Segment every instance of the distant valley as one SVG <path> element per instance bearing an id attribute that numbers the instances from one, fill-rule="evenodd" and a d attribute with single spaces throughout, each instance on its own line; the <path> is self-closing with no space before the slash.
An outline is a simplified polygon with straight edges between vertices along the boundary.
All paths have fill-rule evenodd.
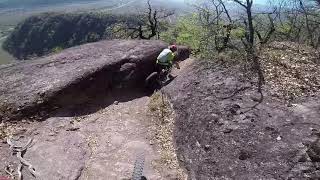
<path id="1" fill-rule="evenodd" d="M 45 12 L 85 12 L 89 11 L 96 12 L 102 12 L 113 13 L 117 14 L 128 13 L 135 13 L 145 8 L 146 0 L 81 0 L 0 0 L 0 46 L 2 46 L 3 41 L 6 36 L 11 32 L 16 25 L 27 17 L 37 14 Z M 163 7 L 169 9 L 175 9 L 176 14 L 182 13 L 190 7 L 182 1 L 173 1 L 169 3 L 163 3 L 167 1 L 157 0 L 153 0 L 152 3 L 154 6 Z M 7 53 L 0 49 L 0 64 L 11 62 L 13 61 L 13 57 L 12 57 Z"/>

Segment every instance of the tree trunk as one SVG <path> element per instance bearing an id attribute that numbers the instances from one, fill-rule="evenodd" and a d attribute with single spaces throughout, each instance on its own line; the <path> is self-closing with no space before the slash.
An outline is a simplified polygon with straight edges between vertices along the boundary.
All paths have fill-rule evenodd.
<path id="1" fill-rule="evenodd" d="M 247 9 L 246 7 L 248 22 L 248 43 L 247 56 L 248 60 L 251 60 L 253 64 L 253 68 L 256 72 L 258 76 L 258 90 L 261 94 L 262 89 L 262 85 L 263 85 L 265 81 L 262 69 L 261 68 L 261 67 L 258 56 L 256 54 L 254 46 L 254 32 L 255 34 L 253 23 L 252 11 L 252 7 L 253 1 L 251 0 L 247 0 Z"/>

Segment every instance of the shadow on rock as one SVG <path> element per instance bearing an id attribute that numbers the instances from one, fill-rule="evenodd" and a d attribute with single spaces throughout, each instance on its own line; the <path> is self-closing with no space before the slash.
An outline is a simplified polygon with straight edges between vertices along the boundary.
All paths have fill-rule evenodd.
<path id="1" fill-rule="evenodd" d="M 131 101 L 138 98 L 149 95 L 143 88 L 132 88 L 124 89 L 118 88 L 120 89 L 114 89 L 111 91 L 107 91 L 103 93 L 101 92 L 92 97 L 88 98 L 86 102 L 85 103 L 75 104 L 66 105 L 66 106 L 60 108 L 55 112 L 52 115 L 59 117 L 71 117 L 87 115 L 94 113 L 110 105 L 115 104 Z"/>

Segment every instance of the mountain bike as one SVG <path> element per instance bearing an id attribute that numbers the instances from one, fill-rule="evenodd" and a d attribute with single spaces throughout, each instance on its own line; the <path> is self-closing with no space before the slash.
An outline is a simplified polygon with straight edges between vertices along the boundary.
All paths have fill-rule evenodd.
<path id="1" fill-rule="evenodd" d="M 172 68 L 171 66 L 170 68 L 162 69 L 162 71 L 160 72 L 156 72 L 156 71 L 151 73 L 145 80 L 145 85 L 147 89 L 152 90 L 158 90 L 162 88 L 164 86 L 170 83 L 174 78 L 171 74 L 170 76 L 170 72 Z"/>
<path id="2" fill-rule="evenodd" d="M 132 179 L 130 180 L 146 180 L 148 179 L 144 176 L 143 175 L 143 171 L 144 167 L 145 157 L 144 153 L 140 153 L 137 157 L 134 165 L 134 171 L 133 169 Z"/>

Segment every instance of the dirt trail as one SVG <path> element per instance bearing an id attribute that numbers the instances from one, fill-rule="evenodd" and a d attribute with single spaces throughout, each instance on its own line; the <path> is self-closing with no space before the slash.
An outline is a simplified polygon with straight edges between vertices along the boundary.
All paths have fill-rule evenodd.
<path id="1" fill-rule="evenodd" d="M 146 156 L 146 164 L 144 174 L 151 179 L 159 179 L 162 177 L 152 167 L 152 161 L 158 158 L 149 142 L 150 138 L 148 136 L 148 125 L 147 106 L 149 101 L 149 97 L 143 96 L 143 97 L 135 99 L 131 101 L 120 103 L 117 105 L 112 105 L 96 114 L 91 115 L 84 121 L 80 121 L 78 126 L 82 127 L 80 131 L 80 135 L 87 137 L 87 142 L 90 147 L 90 152 L 89 159 L 86 163 L 86 167 L 80 179 L 115 179 L 130 178 L 132 171 L 134 162 L 136 157 L 140 152 L 144 152 Z"/>
<path id="2" fill-rule="evenodd" d="M 24 156 L 34 167 L 39 174 L 40 179 L 54 180 L 57 179 L 71 179 L 89 180 L 93 179 L 97 180 L 102 179 L 114 180 L 121 179 L 130 179 L 132 174 L 135 159 L 139 153 L 144 152 L 146 159 L 144 171 L 144 175 L 149 179 L 169 179 L 170 174 L 159 173 L 153 166 L 153 162 L 160 159 L 159 152 L 155 145 L 150 143 L 151 137 L 149 130 L 151 125 L 150 118 L 148 114 L 148 105 L 150 98 L 143 93 L 138 89 L 126 91 L 116 90 L 103 99 L 79 108 L 69 109 L 64 112 L 58 112 L 56 116 L 39 123 L 33 123 L 24 125 L 27 132 L 22 131 L 22 137 L 18 142 L 26 142 L 28 138 L 33 137 L 33 146 L 29 148 Z M 6 165 L 12 165 L 15 170 L 17 160 L 11 155 L 7 144 L 0 145 L 0 162 L 0 175 L 7 175 L 2 171 Z M 181 70 L 173 72 L 176 75 L 192 62 L 189 60 L 181 63 Z M 22 171 L 25 179 L 34 179 L 25 167 Z"/>

